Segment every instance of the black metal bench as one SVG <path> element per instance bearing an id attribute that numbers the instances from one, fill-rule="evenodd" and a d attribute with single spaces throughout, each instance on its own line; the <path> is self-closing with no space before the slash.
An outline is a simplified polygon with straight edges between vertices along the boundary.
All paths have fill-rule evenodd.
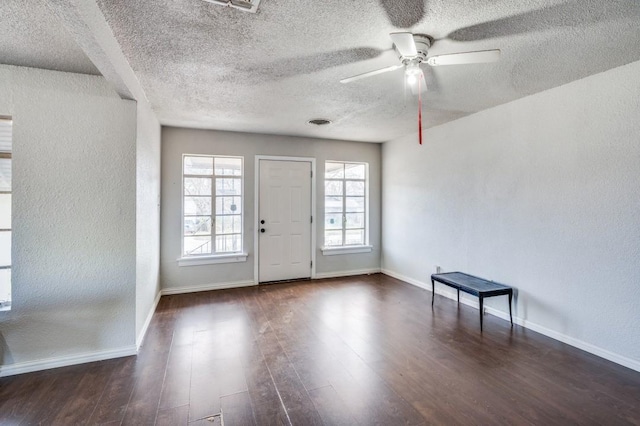
<path id="1" fill-rule="evenodd" d="M 510 287 L 460 272 L 450 272 L 431 275 L 432 289 L 432 307 L 434 303 L 435 287 L 435 281 L 457 289 L 458 304 L 460 300 L 460 291 L 479 297 L 480 323 L 481 332 L 483 328 L 483 298 L 502 295 L 508 295 L 509 301 L 509 311 L 511 324 L 513 325 L 511 303 L 512 305 L 513 289 Z"/>

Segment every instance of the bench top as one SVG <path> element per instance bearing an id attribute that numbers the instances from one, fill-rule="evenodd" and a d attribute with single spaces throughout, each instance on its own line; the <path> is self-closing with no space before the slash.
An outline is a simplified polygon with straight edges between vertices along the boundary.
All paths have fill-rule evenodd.
<path id="1" fill-rule="evenodd" d="M 431 279 L 454 287 L 467 292 L 478 295 L 480 294 L 489 295 L 507 294 L 512 291 L 511 287 L 460 272 L 450 272 L 448 273 L 435 274 L 431 275 Z"/>

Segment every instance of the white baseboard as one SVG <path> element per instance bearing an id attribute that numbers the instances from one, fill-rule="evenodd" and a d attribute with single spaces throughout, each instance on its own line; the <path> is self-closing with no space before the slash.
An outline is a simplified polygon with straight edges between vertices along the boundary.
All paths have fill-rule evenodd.
<path id="1" fill-rule="evenodd" d="M 384 274 L 431 292 L 432 288 L 431 283 L 425 283 L 383 268 L 382 273 Z M 457 300 L 457 291 L 449 287 L 441 285 L 435 287 L 435 293 L 453 300 Z M 479 309 L 479 303 L 476 298 L 470 299 L 461 295 L 460 303 L 467 305 L 476 309 Z"/>
<path id="2" fill-rule="evenodd" d="M 523 327 L 582 350 L 631 369 L 640 372 L 640 361 L 623 356 L 564 334 L 513 315 L 513 322 Z M 383 268 L 381 272 L 392 277 L 416 286 L 431 292 L 431 284 L 420 281 Z M 450 289 L 438 288 L 442 286 L 436 286 L 435 293 L 457 301 L 457 291 Z M 503 319 L 509 322 L 509 314 L 491 307 L 484 306 L 484 311 L 495 316 Z M 460 302 L 466 305 L 479 309 L 479 302 L 465 298 L 461 298 Z"/>
<path id="3" fill-rule="evenodd" d="M 513 319 L 514 323 L 541 334 L 605 359 L 621 365 L 636 371 L 640 371 L 640 361 L 634 360 L 572 337 L 524 319 L 514 316 Z M 491 307 L 485 307 L 485 312 L 509 321 L 509 314 Z"/>
<path id="4" fill-rule="evenodd" d="M 194 286 L 178 287 L 166 288 L 161 290 L 161 295 L 171 295 L 213 290 L 237 288 L 257 285 L 252 281 L 242 281 L 222 283 L 217 283 Z"/>
<path id="5" fill-rule="evenodd" d="M 431 284 L 427 285 L 427 284 L 423 282 L 398 273 L 394 271 L 383 268 L 380 271 L 384 274 L 405 282 L 424 289 L 431 291 Z"/>
<path id="6" fill-rule="evenodd" d="M 227 289 L 246 287 L 257 285 L 252 281 L 239 281 L 235 282 L 218 283 L 195 286 L 179 287 L 166 288 L 161 290 L 160 295 L 171 295 L 205 291 Z M 321 273 L 317 273 L 314 279 L 320 279 L 341 277 L 350 276 L 372 274 L 381 272 L 379 268 L 369 268 L 371 269 L 366 269 Z"/>
<path id="7" fill-rule="evenodd" d="M 369 268 L 371 269 L 366 269 L 343 271 L 328 272 L 320 273 L 316 273 L 314 280 L 315 279 L 321 279 L 342 277 L 360 275 L 373 274 L 381 272 L 380 268 Z"/>
<path id="8" fill-rule="evenodd" d="M 0 365 L 0 377 L 10 376 L 20 374 L 61 367 L 122 357 L 136 355 L 138 349 L 134 346 L 130 346 L 117 349 L 109 350 L 49 358 L 45 359 L 6 365 Z"/>
<path id="9" fill-rule="evenodd" d="M 158 304 L 161 297 L 161 292 L 158 292 L 155 298 L 151 308 L 149 311 L 144 324 L 136 340 L 136 348 L 139 350 L 142 344 L 150 323 L 155 312 Z"/>
<path id="10" fill-rule="evenodd" d="M 160 291 L 160 296 L 190 293 L 195 292 L 216 290 L 237 288 L 253 286 L 257 284 L 253 281 L 238 281 L 236 282 L 218 283 L 194 286 L 179 287 L 165 288 Z M 317 273 L 314 279 L 320 279 L 369 274 L 372 274 L 381 272 L 379 268 L 374 268 L 370 269 L 366 269 L 321 273 Z"/>

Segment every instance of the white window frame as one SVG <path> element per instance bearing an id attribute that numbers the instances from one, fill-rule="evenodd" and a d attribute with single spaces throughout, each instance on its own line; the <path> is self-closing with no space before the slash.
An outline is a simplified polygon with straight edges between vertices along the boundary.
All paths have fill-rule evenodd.
<path id="1" fill-rule="evenodd" d="M 221 155 L 195 154 L 190 154 L 184 153 L 181 158 L 181 207 L 180 230 L 180 249 L 181 256 L 177 260 L 179 266 L 194 266 L 212 264 L 245 262 L 248 255 L 244 249 L 245 245 L 244 241 L 245 237 L 244 220 L 245 216 L 244 206 L 245 196 L 245 160 L 243 156 Z M 185 178 L 202 178 L 204 177 L 211 178 L 211 247 L 212 253 L 204 254 L 196 254 L 186 255 L 184 252 L 184 244 L 185 214 L 184 210 L 185 190 Z M 215 237 L 216 237 L 215 229 L 216 225 L 215 219 L 216 215 L 216 179 L 223 178 L 239 178 L 241 179 L 241 220 L 241 249 L 236 252 L 224 252 L 216 253 Z M 185 157 L 197 157 L 212 158 L 214 163 L 214 169 L 211 175 L 191 175 L 185 174 L 184 168 Z M 215 175 L 215 158 L 232 158 L 241 160 L 241 176 L 221 175 Z"/>
<path id="2" fill-rule="evenodd" d="M 343 246 L 326 246 L 325 242 L 326 228 L 323 220 L 323 243 L 322 252 L 324 256 L 348 254 L 366 253 L 371 252 L 373 247 L 369 243 L 369 232 L 370 228 L 369 213 L 369 164 L 366 162 L 351 161 L 331 160 L 326 160 L 323 169 L 323 184 L 327 181 L 343 181 L 343 206 L 342 210 L 343 218 L 341 229 L 343 233 Z M 340 179 L 326 179 L 326 163 L 339 163 L 344 165 L 351 164 L 365 165 L 365 176 L 364 180 L 365 192 L 365 207 L 364 243 L 355 245 L 345 245 L 345 221 L 344 216 L 346 213 L 346 181 L 360 181 L 360 179 L 348 179 L 346 176 Z M 323 219 L 326 215 L 326 200 L 327 196 L 325 191 L 324 198 L 324 206 Z"/>

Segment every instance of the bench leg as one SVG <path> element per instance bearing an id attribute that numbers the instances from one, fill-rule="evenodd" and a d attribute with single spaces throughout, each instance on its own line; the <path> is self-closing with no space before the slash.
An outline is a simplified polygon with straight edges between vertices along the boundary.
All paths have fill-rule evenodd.
<path id="1" fill-rule="evenodd" d="M 479 301 L 480 319 L 480 323 L 481 333 L 483 329 L 483 297 L 479 297 Z"/>
<path id="2" fill-rule="evenodd" d="M 508 296 L 509 300 L 509 307 L 510 319 L 511 325 L 513 325 L 512 312 L 512 296 L 513 296 L 512 292 L 509 292 Z"/>
<path id="3" fill-rule="evenodd" d="M 461 290 L 457 289 L 457 301 L 459 305 L 460 302 L 460 291 Z"/>
<path id="4" fill-rule="evenodd" d="M 435 284 L 433 279 L 431 280 L 432 282 L 432 308 L 434 304 L 435 287 Z"/>

